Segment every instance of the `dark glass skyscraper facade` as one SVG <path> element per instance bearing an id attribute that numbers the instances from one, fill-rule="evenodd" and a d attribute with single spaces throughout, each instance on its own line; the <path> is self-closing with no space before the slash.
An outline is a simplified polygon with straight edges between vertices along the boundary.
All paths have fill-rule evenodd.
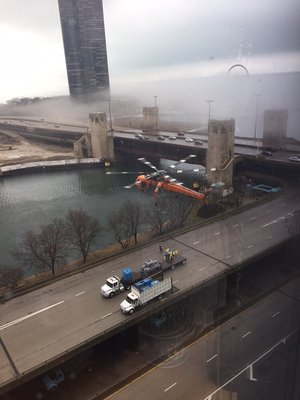
<path id="1" fill-rule="evenodd" d="M 104 22 L 102 0 L 58 0 L 66 61 L 67 70 L 70 94 L 73 97 L 84 98 L 90 96 L 105 99 L 109 99 L 109 78 Z"/>

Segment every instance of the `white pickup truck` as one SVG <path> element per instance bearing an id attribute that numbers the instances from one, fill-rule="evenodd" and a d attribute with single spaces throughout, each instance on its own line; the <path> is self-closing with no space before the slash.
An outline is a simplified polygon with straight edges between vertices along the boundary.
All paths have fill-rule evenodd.
<path id="1" fill-rule="evenodd" d="M 172 280 L 170 277 L 160 281 L 147 278 L 131 286 L 131 291 L 126 298 L 120 305 L 122 312 L 126 314 L 132 314 L 137 308 L 146 304 L 150 301 L 156 298 L 160 299 L 164 293 L 169 292 L 172 288 Z"/>

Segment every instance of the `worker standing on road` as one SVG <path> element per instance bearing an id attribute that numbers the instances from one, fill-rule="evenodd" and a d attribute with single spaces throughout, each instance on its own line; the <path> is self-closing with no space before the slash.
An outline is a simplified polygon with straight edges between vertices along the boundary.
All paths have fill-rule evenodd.
<path id="1" fill-rule="evenodd" d="M 159 250 L 161 254 L 163 251 L 163 249 L 161 245 L 159 243 Z"/>

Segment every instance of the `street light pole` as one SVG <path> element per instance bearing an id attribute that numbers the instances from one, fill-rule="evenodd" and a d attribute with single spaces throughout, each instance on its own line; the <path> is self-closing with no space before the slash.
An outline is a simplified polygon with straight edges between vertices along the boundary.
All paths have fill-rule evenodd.
<path id="1" fill-rule="evenodd" d="M 211 104 L 213 101 L 214 100 L 206 100 L 206 101 L 208 104 L 209 108 L 208 119 L 208 124 L 210 120 L 210 116 Z"/>
<path id="2" fill-rule="evenodd" d="M 255 95 L 256 99 L 256 103 L 255 118 L 254 136 L 254 140 L 256 141 L 257 137 L 257 122 L 258 106 L 258 101 L 260 96 L 262 95 L 259 94 L 257 94 Z"/>
<path id="3" fill-rule="evenodd" d="M 157 95 L 153 96 L 154 97 L 155 105 L 154 103 L 155 109 L 155 118 L 156 120 L 155 119 L 156 132 L 158 129 L 158 123 L 157 108 Z"/>
<path id="4" fill-rule="evenodd" d="M 111 108 L 111 101 L 109 98 L 108 103 L 109 111 L 110 125 L 110 131 L 114 130 L 113 129 L 112 127 L 112 123 Z"/>

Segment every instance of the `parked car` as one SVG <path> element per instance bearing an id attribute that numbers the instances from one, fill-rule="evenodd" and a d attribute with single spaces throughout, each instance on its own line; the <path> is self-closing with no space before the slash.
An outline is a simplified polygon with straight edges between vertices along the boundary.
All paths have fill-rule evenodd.
<path id="1" fill-rule="evenodd" d="M 194 141 L 195 145 L 201 145 L 204 143 L 202 141 L 196 140 Z"/>
<path id="2" fill-rule="evenodd" d="M 169 136 L 169 140 L 176 140 L 176 136 Z"/>
<path id="3" fill-rule="evenodd" d="M 185 133 L 183 132 L 178 132 L 177 135 L 180 136 L 185 136 Z"/>
<path id="4" fill-rule="evenodd" d="M 161 135 L 160 135 L 156 138 L 159 140 L 165 140 L 165 137 Z"/>
<path id="5" fill-rule="evenodd" d="M 288 160 L 295 162 L 300 162 L 300 157 L 296 156 L 292 156 L 288 158 L 290 159 Z"/>
<path id="6" fill-rule="evenodd" d="M 188 142 L 193 142 L 195 141 L 191 138 L 186 138 L 185 141 Z"/>
<path id="7" fill-rule="evenodd" d="M 266 156 L 273 156 L 273 153 L 271 151 L 267 151 L 265 150 L 261 152 L 261 155 Z"/>

